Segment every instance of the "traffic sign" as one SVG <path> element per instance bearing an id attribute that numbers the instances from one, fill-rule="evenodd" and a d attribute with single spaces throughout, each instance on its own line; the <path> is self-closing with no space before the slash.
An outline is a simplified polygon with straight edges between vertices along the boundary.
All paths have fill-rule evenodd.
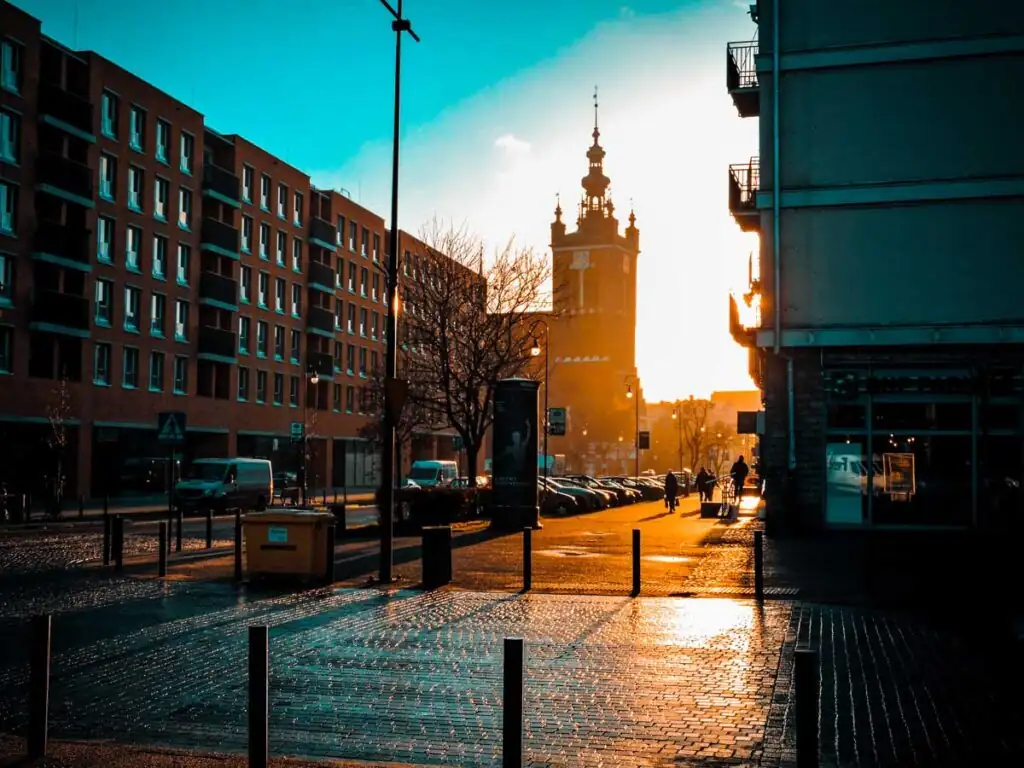
<path id="1" fill-rule="evenodd" d="M 174 445 L 180 445 L 185 443 L 185 434 L 187 419 L 186 414 L 182 412 L 159 412 L 158 417 L 157 438 L 159 443 Z"/>
<path id="2" fill-rule="evenodd" d="M 563 436 L 567 434 L 567 408 L 548 408 L 548 434 L 554 436 Z"/>
<path id="3" fill-rule="evenodd" d="M 650 431 L 640 431 L 638 437 L 638 448 L 641 450 L 650 450 Z"/>
<path id="4" fill-rule="evenodd" d="M 290 431 L 291 441 L 294 443 L 302 441 L 304 436 L 304 426 L 303 422 L 291 422 L 290 427 Z"/>

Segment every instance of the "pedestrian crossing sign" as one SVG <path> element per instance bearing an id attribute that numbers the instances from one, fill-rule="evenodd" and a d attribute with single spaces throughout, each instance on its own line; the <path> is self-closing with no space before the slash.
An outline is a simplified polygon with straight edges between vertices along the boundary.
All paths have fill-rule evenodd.
<path id="1" fill-rule="evenodd" d="M 158 415 L 158 421 L 157 438 L 160 443 L 176 445 L 185 443 L 186 414 L 182 412 L 160 412 Z"/>

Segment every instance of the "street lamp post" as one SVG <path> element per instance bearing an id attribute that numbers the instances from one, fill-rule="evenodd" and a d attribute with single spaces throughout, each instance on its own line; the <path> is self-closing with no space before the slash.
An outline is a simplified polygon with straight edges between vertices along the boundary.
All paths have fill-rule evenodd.
<path id="1" fill-rule="evenodd" d="M 683 469 L 683 449 L 682 426 L 682 410 L 681 405 L 677 403 L 672 412 L 672 419 L 676 421 L 678 434 L 678 459 L 679 457 L 678 471 L 681 473 Z"/>
<path id="2" fill-rule="evenodd" d="M 543 432 L 543 459 L 545 480 L 549 477 L 548 464 L 548 441 L 549 427 L 548 423 L 549 413 L 549 386 L 548 382 L 549 372 L 549 353 L 550 341 L 548 336 L 549 330 L 546 322 L 540 319 L 539 323 L 544 325 L 545 331 L 545 343 L 543 348 L 544 356 L 544 409 Z M 535 337 L 531 351 L 531 356 L 536 357 L 542 353 L 539 341 Z"/>
<path id="3" fill-rule="evenodd" d="M 384 437 L 382 453 L 382 480 L 381 539 L 379 579 L 383 584 L 393 582 L 393 536 L 395 459 L 397 448 L 395 394 L 398 390 L 397 381 L 397 298 L 399 274 L 398 263 L 398 204 L 400 125 L 401 44 L 403 32 L 407 32 L 417 43 L 421 40 L 412 29 L 411 22 L 402 15 L 403 0 L 397 0 L 397 10 L 385 0 L 380 1 L 393 16 L 392 29 L 396 34 L 395 57 L 393 147 L 391 210 L 386 288 L 387 312 L 386 319 L 385 374 L 387 378 L 384 400 Z"/>
<path id="4" fill-rule="evenodd" d="M 308 499 L 308 446 L 309 400 L 308 396 L 303 401 L 303 429 L 302 433 L 303 437 L 302 446 L 302 484 L 301 488 L 302 496 L 302 505 L 306 506 Z M 313 387 L 315 395 L 318 401 L 318 390 L 319 377 L 315 370 L 308 371 L 309 377 L 309 382 Z M 314 405 L 318 409 L 318 402 Z"/>
<path id="5" fill-rule="evenodd" d="M 640 402 L 639 391 L 637 392 L 635 398 L 631 385 L 627 385 L 626 398 L 635 400 L 635 480 L 639 479 L 639 466 L 640 462 L 639 445 L 639 425 L 639 406 Z"/>

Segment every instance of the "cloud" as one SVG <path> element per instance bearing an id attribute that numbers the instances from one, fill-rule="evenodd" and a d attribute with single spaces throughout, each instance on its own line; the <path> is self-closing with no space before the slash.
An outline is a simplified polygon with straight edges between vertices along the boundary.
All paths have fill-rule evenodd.
<path id="1" fill-rule="evenodd" d="M 623 5 L 619 10 L 619 14 L 620 18 L 627 19 L 631 19 L 636 17 L 636 13 L 631 7 Z"/>
<path id="2" fill-rule="evenodd" d="M 498 137 L 494 142 L 494 146 L 508 154 L 513 155 L 523 155 L 529 153 L 531 148 L 530 143 L 517 137 L 511 133 L 507 133 Z"/>

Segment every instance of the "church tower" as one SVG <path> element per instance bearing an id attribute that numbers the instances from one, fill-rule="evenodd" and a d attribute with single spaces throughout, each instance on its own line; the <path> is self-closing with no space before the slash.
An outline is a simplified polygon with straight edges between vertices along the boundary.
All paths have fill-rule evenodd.
<path id="1" fill-rule="evenodd" d="M 634 213 L 630 210 L 628 227 L 621 233 L 610 191 L 611 182 L 604 170 L 605 151 L 600 142 L 597 93 L 595 88 L 593 141 L 586 153 L 588 168 L 583 180 L 574 231 L 568 231 L 559 197 L 551 227 L 551 249 L 553 257 L 554 312 L 551 351 L 556 366 L 551 376 L 551 401 L 570 408 L 570 431 L 587 435 L 586 464 L 593 471 L 621 471 L 621 448 L 633 449 L 635 426 L 635 402 L 624 398 L 628 383 L 635 395 L 642 396 L 636 368 L 637 270 L 639 251 L 639 234 Z M 568 439 L 561 449 L 569 454 L 582 452 L 579 440 Z"/>

